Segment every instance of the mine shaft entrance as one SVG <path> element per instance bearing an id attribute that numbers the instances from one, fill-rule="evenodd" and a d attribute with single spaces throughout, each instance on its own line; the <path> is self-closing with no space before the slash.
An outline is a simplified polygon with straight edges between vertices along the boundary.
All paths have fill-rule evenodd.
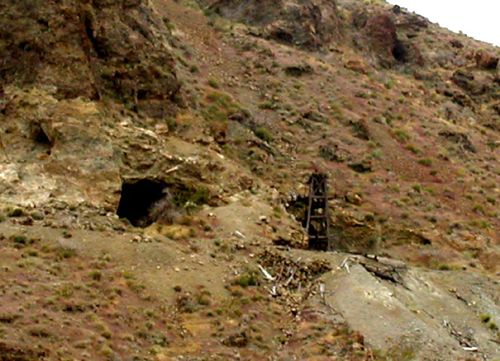
<path id="1" fill-rule="evenodd" d="M 117 215 L 121 218 L 125 218 L 129 220 L 131 224 L 137 227 L 145 227 L 154 222 L 150 215 L 150 210 L 153 204 L 165 197 L 164 189 L 168 186 L 165 183 L 157 180 L 145 179 L 141 179 L 139 180 L 129 181 L 122 184 L 121 196 L 117 212 Z"/>

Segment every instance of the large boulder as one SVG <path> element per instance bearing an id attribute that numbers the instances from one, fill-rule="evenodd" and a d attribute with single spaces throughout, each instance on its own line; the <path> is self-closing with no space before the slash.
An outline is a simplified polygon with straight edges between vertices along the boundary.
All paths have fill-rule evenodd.
<path id="1" fill-rule="evenodd" d="M 341 29 L 341 23 L 335 1 L 331 0 L 250 0 L 246 1 L 228 0 L 215 1 L 211 0 L 202 0 L 204 4 L 221 15 L 232 20 L 256 26 L 262 29 L 264 36 L 287 44 L 294 45 L 310 49 L 317 49 L 340 37 Z"/>
<path id="2" fill-rule="evenodd" d="M 376 57 L 377 61 L 381 66 L 389 68 L 399 63 L 407 63 L 422 66 L 425 62 L 423 57 L 418 47 L 411 41 L 398 38 L 398 29 L 401 27 L 405 29 L 409 25 L 405 22 L 397 21 L 392 13 L 380 13 L 370 14 L 362 11 L 353 13 L 353 22 L 356 28 L 359 29 L 363 40 L 357 42 L 363 44 Z"/>
<path id="3" fill-rule="evenodd" d="M 465 69 L 457 69 L 453 74 L 451 78 L 452 82 L 461 88 L 469 94 L 469 95 L 474 96 L 489 95 L 492 89 L 492 85 L 489 79 L 485 79 L 478 77 L 472 72 Z"/>
<path id="4" fill-rule="evenodd" d="M 106 98 L 118 101 L 156 117 L 162 116 L 172 111 L 180 86 L 174 70 L 174 60 L 170 53 L 169 42 L 170 34 L 164 22 L 144 0 L 77 1 L 35 0 L 30 1 L 6 0 L 0 3 L 0 80 L 5 84 L 13 83 L 23 87 L 35 84 L 54 85 L 57 90 L 56 95 L 57 99 L 71 99 L 81 96 L 94 100 Z"/>
<path id="5" fill-rule="evenodd" d="M 488 52 L 483 50 L 480 50 L 475 53 L 475 58 L 477 67 L 481 69 L 490 69 L 488 70 L 496 69 L 499 63 L 499 57 L 492 54 Z"/>

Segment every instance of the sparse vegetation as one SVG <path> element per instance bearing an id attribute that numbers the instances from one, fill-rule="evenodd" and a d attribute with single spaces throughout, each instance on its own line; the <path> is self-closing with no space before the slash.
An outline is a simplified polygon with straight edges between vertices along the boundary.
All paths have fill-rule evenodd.
<path id="1" fill-rule="evenodd" d="M 271 142 L 273 139 L 273 138 L 269 130 L 265 127 L 261 126 L 262 127 L 257 127 L 254 132 L 255 132 L 255 135 L 262 140 L 267 142 Z"/>
<path id="2" fill-rule="evenodd" d="M 59 260 L 68 259 L 75 256 L 77 252 L 76 253 L 76 249 L 67 247 L 61 247 L 63 246 L 59 247 L 56 250 L 57 257 Z"/>
<path id="3" fill-rule="evenodd" d="M 27 236 L 23 235 L 14 235 L 16 236 L 12 236 L 11 238 L 14 243 L 18 245 L 26 245 L 30 243 L 30 241 Z"/>
<path id="4" fill-rule="evenodd" d="M 215 89 L 219 89 L 220 87 L 220 86 L 217 80 L 213 79 L 209 79 L 208 82 L 209 86 Z"/>
<path id="5" fill-rule="evenodd" d="M 90 278 L 95 281 L 101 281 L 102 277 L 102 273 L 98 270 L 94 270 L 89 273 Z"/>
<path id="6" fill-rule="evenodd" d="M 227 121 L 229 115 L 233 114 L 241 110 L 241 108 L 228 94 L 220 92 L 210 92 L 206 97 L 206 106 L 203 110 L 202 113 L 207 120 L 212 121 L 220 121 L 224 122 Z"/>
<path id="7" fill-rule="evenodd" d="M 259 280 L 257 271 L 253 270 L 247 269 L 236 278 L 233 282 L 234 284 L 239 286 L 245 288 L 252 286 L 256 286 L 259 284 Z"/>
<path id="8" fill-rule="evenodd" d="M 428 158 L 421 158 L 423 159 L 419 159 L 418 162 L 419 164 L 424 166 L 429 167 L 433 165 L 433 163 L 432 159 Z"/>
<path id="9" fill-rule="evenodd" d="M 410 136 L 409 135 L 405 130 L 398 128 L 393 130 L 393 133 L 397 140 L 402 143 L 405 143 L 410 140 Z"/>
<path id="10" fill-rule="evenodd" d="M 267 2 L 264 11 L 258 2 L 187 0 L 153 5 L 146 1 L 105 0 L 105 12 L 97 0 L 73 8 L 63 1 L 24 1 L 1 4 L 0 23 L 6 31 L 0 51 L 0 114 L 0 191 L 3 204 L 0 213 L 0 359 L 162 360 L 171 358 L 266 359 L 385 361 L 443 358 L 491 358 L 498 329 L 497 309 L 493 305 L 495 281 L 488 276 L 498 274 L 498 138 L 495 70 L 481 68 L 476 50 L 493 48 L 439 28 L 415 14 L 377 0 L 336 4 L 329 1 Z M 310 236 L 304 232 L 309 176 L 316 171 L 329 174 L 330 236 L 338 253 L 304 250 L 313 244 L 321 217 L 314 218 Z M 471 334 L 478 353 L 465 350 L 461 338 Z M 462 48 L 449 43 L 457 37 Z M 372 344 L 385 348 L 376 353 Z"/>
<path id="11" fill-rule="evenodd" d="M 480 316 L 481 322 L 486 323 L 487 323 L 491 320 L 491 316 L 488 314 L 481 314 Z"/>
<path id="12" fill-rule="evenodd" d="M 13 218 L 21 217 L 25 215 L 25 213 L 23 209 L 19 208 L 15 208 L 7 211 L 7 216 Z"/>

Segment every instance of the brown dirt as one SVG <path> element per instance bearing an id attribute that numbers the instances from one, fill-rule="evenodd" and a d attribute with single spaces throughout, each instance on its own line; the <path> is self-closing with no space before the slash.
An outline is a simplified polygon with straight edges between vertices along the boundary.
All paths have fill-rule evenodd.
<path id="1" fill-rule="evenodd" d="M 0 62 L 0 170 L 0 300 L 0 359 L 80 359 L 203 360 L 208 352 L 213 360 L 426 360 L 493 359 L 498 352 L 498 284 L 499 230 L 498 203 L 498 70 L 491 68 L 499 49 L 453 33 L 405 11 L 395 12 L 388 5 L 341 0 L 325 8 L 323 1 L 275 2 L 270 21 L 258 21 L 255 2 L 249 2 L 249 17 L 235 10 L 233 1 L 221 2 L 220 17 L 191 0 L 109 1 L 99 5 L 92 1 L 69 7 L 58 2 L 5 2 L 0 5 L 0 55 L 9 61 Z M 406 284 L 395 284 L 355 261 L 350 272 L 337 268 L 349 254 L 320 254 L 297 249 L 279 248 L 291 268 L 325 257 L 333 270 L 306 282 L 311 287 L 271 296 L 273 286 L 258 269 L 262 249 L 277 243 L 299 247 L 308 244 L 298 221 L 288 211 L 293 200 L 307 192 L 307 177 L 315 168 L 329 174 L 333 228 L 338 248 L 358 254 L 375 253 L 404 261 L 408 270 L 400 276 Z M 144 229 L 116 216 L 123 186 L 140 180 L 163 184 L 174 202 L 162 211 L 170 213 Z M 277 28 L 292 33 L 292 43 L 271 36 Z M 318 296 L 319 281 L 327 285 L 326 299 Z M 309 21 L 296 22 L 296 4 Z M 290 276 L 290 270 L 270 269 L 273 275 Z M 479 348 L 477 353 L 464 350 L 466 343 Z M 323 18 L 315 16 L 317 9 L 326 11 Z M 146 206 L 144 218 L 152 216 Z"/>

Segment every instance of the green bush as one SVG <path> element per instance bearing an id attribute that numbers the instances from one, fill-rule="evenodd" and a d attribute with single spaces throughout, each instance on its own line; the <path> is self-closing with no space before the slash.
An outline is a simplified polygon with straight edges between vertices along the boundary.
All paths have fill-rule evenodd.
<path id="1" fill-rule="evenodd" d="M 488 314 L 481 314 L 480 316 L 481 322 L 486 323 L 487 323 L 491 320 L 491 316 Z"/>
<path id="2" fill-rule="evenodd" d="M 9 216 L 7 217 L 13 217 L 13 218 L 17 217 L 21 217 L 25 215 L 24 211 L 23 210 L 19 208 L 15 208 L 8 211 L 7 215 Z"/>
<path id="3" fill-rule="evenodd" d="M 259 283 L 258 277 L 258 273 L 256 271 L 252 270 L 247 270 L 234 280 L 233 284 L 246 288 L 250 286 L 257 286 Z"/>
<path id="4" fill-rule="evenodd" d="M 14 235 L 16 236 L 12 236 L 11 238 L 14 243 L 22 245 L 25 245 L 29 243 L 29 239 L 24 235 Z"/>
<path id="5" fill-rule="evenodd" d="M 90 272 L 89 275 L 90 276 L 92 280 L 96 281 L 100 281 L 102 278 L 102 274 L 101 272 L 97 270 L 94 270 Z"/>
<path id="6" fill-rule="evenodd" d="M 181 189 L 175 191 L 172 200 L 175 206 L 179 207 L 183 207 L 189 203 L 199 206 L 207 203 L 210 199 L 210 193 L 209 189 L 203 186 L 198 187 L 192 187 Z"/>
<path id="7" fill-rule="evenodd" d="M 424 166 L 431 167 L 433 163 L 432 159 L 427 158 L 423 158 L 418 160 L 418 163 Z"/>
<path id="8" fill-rule="evenodd" d="M 402 143 L 405 143 L 410 140 L 410 136 L 409 135 L 405 130 L 401 129 L 398 128 L 393 131 L 393 133 L 397 140 Z"/>
<path id="9" fill-rule="evenodd" d="M 220 87 L 219 83 L 214 79 L 209 79 L 208 81 L 208 85 L 213 88 L 215 89 L 219 89 Z"/>
<path id="10" fill-rule="evenodd" d="M 227 94 L 220 92 L 211 92 L 206 97 L 206 103 L 204 109 L 202 110 L 202 114 L 206 120 L 218 122 L 226 122 L 229 116 L 236 113 L 241 110 L 241 107 Z"/>
<path id="11" fill-rule="evenodd" d="M 203 187 L 198 187 L 192 195 L 189 200 L 193 203 L 200 205 L 205 204 L 209 201 L 210 197 L 210 193 L 208 189 L 208 188 L 201 186 Z"/>
<path id="12" fill-rule="evenodd" d="M 273 139 L 273 138 L 270 132 L 267 128 L 263 127 L 257 127 L 254 132 L 257 137 L 262 140 L 267 142 L 271 142 Z"/>

